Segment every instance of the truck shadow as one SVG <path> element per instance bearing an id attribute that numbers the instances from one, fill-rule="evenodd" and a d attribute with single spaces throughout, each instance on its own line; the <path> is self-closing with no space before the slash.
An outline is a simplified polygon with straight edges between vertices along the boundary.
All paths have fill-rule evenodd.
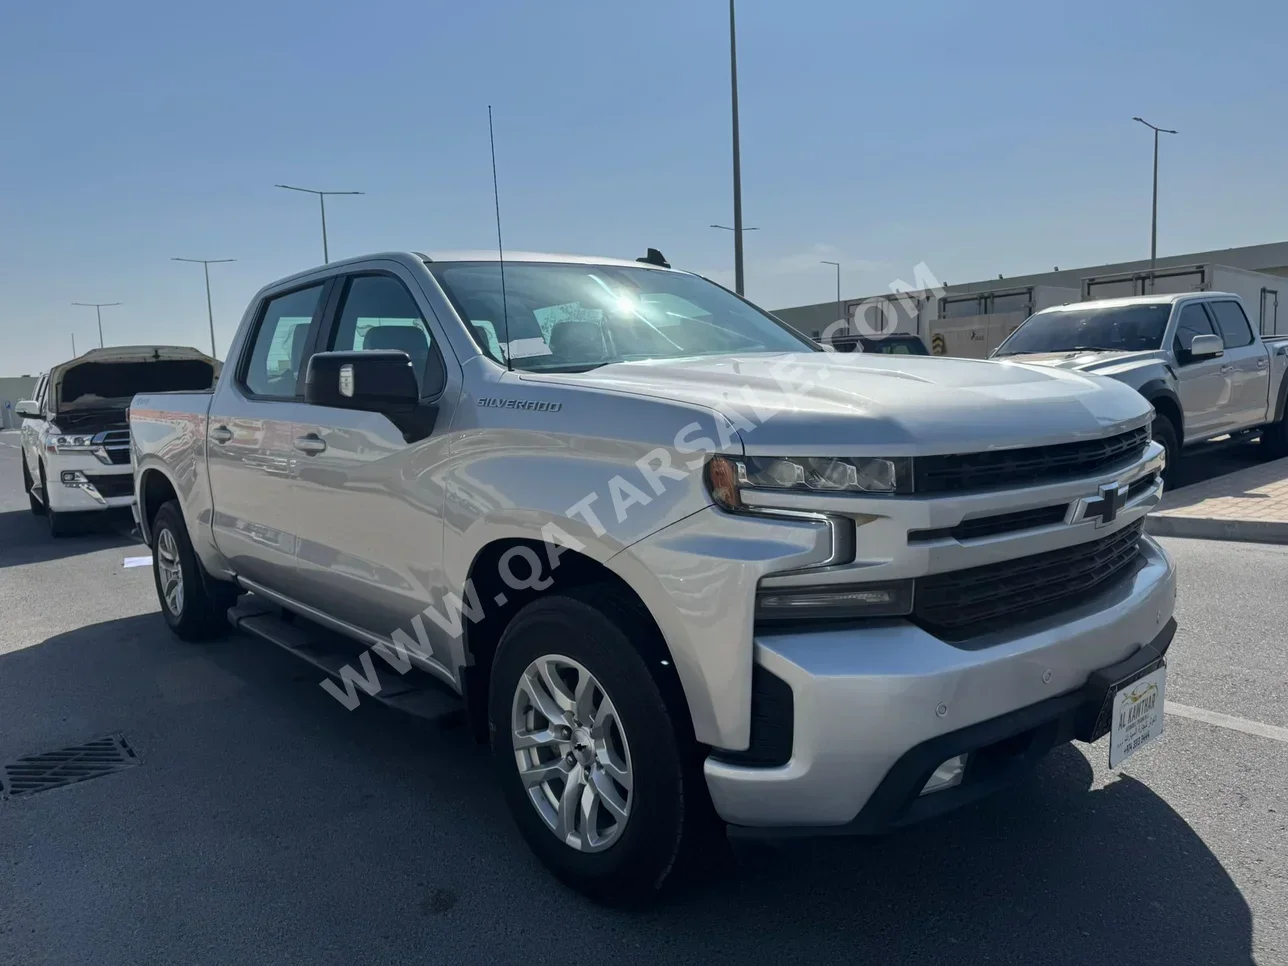
<path id="1" fill-rule="evenodd" d="M 0 568 L 52 561 L 117 547 L 138 546 L 141 555 L 148 550 L 131 534 L 134 524 L 129 510 L 87 514 L 77 533 L 55 539 L 50 533 L 46 520 L 24 509 L 0 513 Z"/>
<path id="2" fill-rule="evenodd" d="M 241 963 L 248 948 L 257 961 L 420 961 L 435 949 L 437 961 L 567 962 L 568 945 L 605 951 L 614 962 L 951 962 L 986 959 L 1049 963 L 1112 962 L 1251 963 L 1252 914 L 1234 882 L 1194 829 L 1149 787 L 1125 775 L 1099 789 L 1081 749 L 1066 746 L 1047 758 L 1030 781 L 966 811 L 880 838 L 738 842 L 719 870 L 688 882 L 656 908 L 630 911 L 600 907 L 559 886 L 526 851 L 499 799 L 488 755 L 464 733 L 424 725 L 369 702 L 350 713 L 322 691 L 316 671 L 270 645 L 239 636 L 195 648 L 172 639 L 156 613 L 91 625 L 0 655 L 0 762 L 120 731 L 144 760 L 138 769 L 0 804 L 0 854 L 12 856 L 16 961 L 107 962 L 178 959 Z M 96 926 L 90 931 L 63 928 L 68 907 Z M 124 908 L 153 909 L 145 930 L 118 912 Z"/>

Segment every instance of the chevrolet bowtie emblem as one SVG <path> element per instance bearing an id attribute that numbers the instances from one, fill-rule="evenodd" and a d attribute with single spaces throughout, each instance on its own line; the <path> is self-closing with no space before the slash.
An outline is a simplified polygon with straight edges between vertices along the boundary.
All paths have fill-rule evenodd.
<path id="1" fill-rule="evenodd" d="M 1128 485 L 1121 483 L 1111 483 L 1099 486 L 1097 497 L 1080 499 L 1073 522 L 1082 522 L 1094 518 L 1098 528 L 1114 521 L 1127 500 Z"/>

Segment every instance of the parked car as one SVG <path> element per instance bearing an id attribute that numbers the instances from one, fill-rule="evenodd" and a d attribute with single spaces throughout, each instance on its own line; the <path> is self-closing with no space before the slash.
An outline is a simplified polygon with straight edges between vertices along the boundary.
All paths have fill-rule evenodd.
<path id="1" fill-rule="evenodd" d="M 839 335 L 824 344 L 837 352 L 846 353 L 854 352 L 926 356 L 930 354 L 925 345 L 918 336 L 909 334 L 892 334 L 884 336 Z"/>
<path id="2" fill-rule="evenodd" d="M 1174 563 L 1142 529 L 1161 492 L 1162 446 L 1150 440 L 1151 407 L 1136 391 L 1107 379 L 983 361 L 829 353 L 716 284 L 661 263 L 521 254 L 426 256 L 403 251 L 335 262 L 267 285 L 250 302 L 214 392 L 136 396 L 130 413 L 140 527 L 151 545 L 162 617 L 180 638 L 204 639 L 232 625 L 281 645 L 328 672 L 322 686 L 350 709 L 368 695 L 425 717 L 461 712 L 491 749 L 502 793 L 527 844 L 561 880 L 594 896 L 649 893 L 718 844 L 726 828 L 872 833 L 932 816 L 1004 785 L 1059 743 L 1109 734 L 1113 764 L 1162 729 L 1161 699 L 1116 712 L 1138 687 L 1163 689 L 1175 594 Z"/>
<path id="3" fill-rule="evenodd" d="M 1259 436 L 1267 450 L 1276 456 L 1288 455 L 1288 424 L 1285 420 L 1285 404 L 1288 399 L 1288 336 L 1261 336 L 1251 324 L 1240 297 L 1220 291 L 1115 298 L 1077 303 L 1046 309 L 1030 317 L 994 352 L 991 358 L 1107 376 L 1134 388 L 1156 409 L 1151 434 L 1166 450 L 1169 467 L 1177 462 L 1182 450 L 1221 437 L 1250 440 Z"/>
<path id="4" fill-rule="evenodd" d="M 94 349 L 57 366 L 39 378 L 33 399 L 19 402 L 14 411 L 22 419 L 21 434 L 23 483 L 33 513 L 46 518 L 53 536 L 66 536 L 86 515 L 132 504 L 134 495 L 127 410 L 134 393 L 165 390 L 210 389 L 219 371 L 219 363 L 195 349 L 169 346 L 132 346 Z"/>

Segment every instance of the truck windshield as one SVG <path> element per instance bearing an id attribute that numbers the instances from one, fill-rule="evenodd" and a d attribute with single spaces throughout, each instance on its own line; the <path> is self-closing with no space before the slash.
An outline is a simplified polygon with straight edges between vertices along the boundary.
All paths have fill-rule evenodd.
<path id="1" fill-rule="evenodd" d="M 1045 310 L 1030 317 L 994 352 L 994 357 L 1085 350 L 1116 351 L 1147 351 L 1160 349 L 1171 309 L 1171 303 L 1106 306 L 1081 308 L 1076 306 Z"/>
<path id="2" fill-rule="evenodd" d="M 482 350 L 498 362 L 509 360 L 514 368 L 535 371 L 583 371 L 609 363 L 737 352 L 798 352 L 821 351 L 816 345 L 722 288 L 699 277 L 675 271 L 591 264 L 510 262 L 504 268 L 505 298 L 503 305 L 501 268 L 497 262 L 443 262 L 427 264 Z"/>

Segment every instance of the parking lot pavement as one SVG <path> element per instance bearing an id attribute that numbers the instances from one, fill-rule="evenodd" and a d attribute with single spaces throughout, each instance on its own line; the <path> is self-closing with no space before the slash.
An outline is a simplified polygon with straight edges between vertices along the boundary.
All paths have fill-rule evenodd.
<path id="1" fill-rule="evenodd" d="M 969 810 L 882 838 L 738 844 L 732 861 L 649 911 L 601 909 L 556 884 L 526 852 L 493 786 L 486 757 L 460 730 L 437 731 L 373 705 L 349 713 L 321 690 L 313 670 L 270 646 L 241 636 L 200 647 L 173 640 L 157 614 L 150 570 L 121 567 L 136 552 L 125 521 L 83 537 L 52 541 L 19 492 L 16 456 L 0 453 L 0 762 L 118 732 L 137 750 L 142 765 L 76 785 L 0 802 L 0 964 L 563 962 L 583 954 L 615 962 L 1042 962 L 1288 963 L 1288 742 L 1170 715 L 1164 738 L 1112 773 L 1104 742 L 1054 751 L 1030 780 Z M 1288 548 L 1175 540 L 1167 542 L 1182 566 L 1179 632 L 1171 654 L 1168 698 L 1185 706 L 1282 726 L 1288 686 L 1279 597 L 1288 575 Z"/>

